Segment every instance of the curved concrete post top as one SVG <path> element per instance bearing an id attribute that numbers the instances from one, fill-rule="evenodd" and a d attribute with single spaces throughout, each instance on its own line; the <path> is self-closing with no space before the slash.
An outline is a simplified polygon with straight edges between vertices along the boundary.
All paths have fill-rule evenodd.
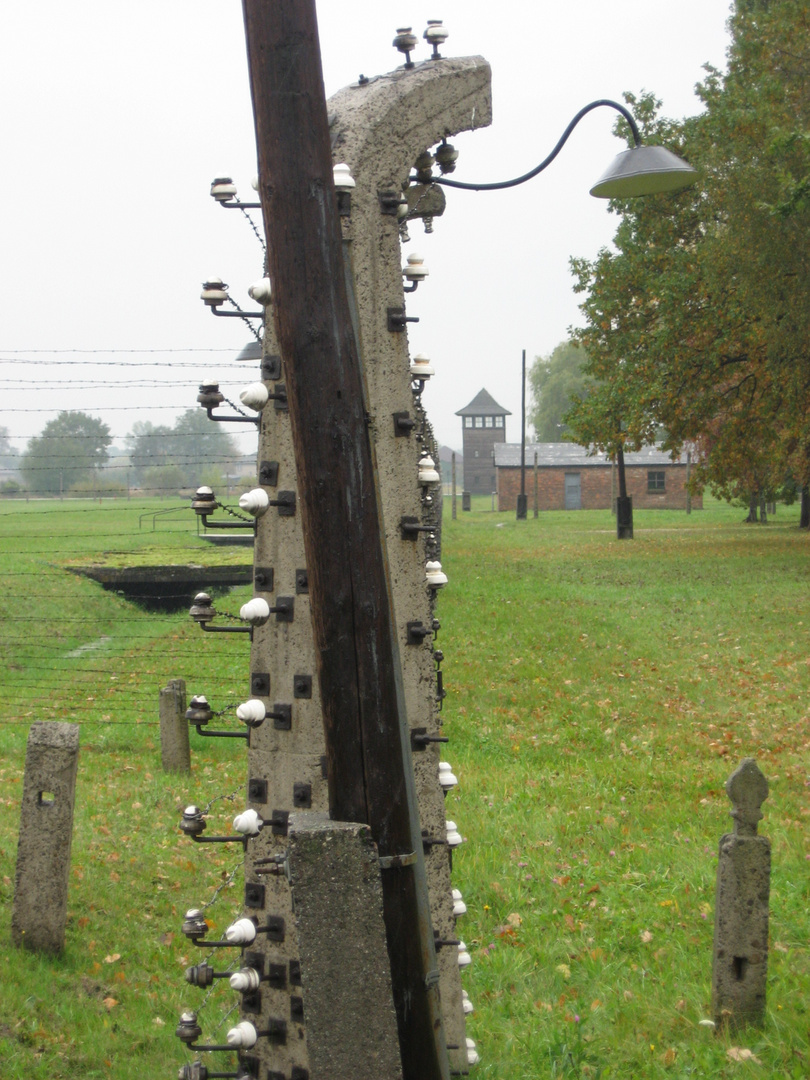
<path id="1" fill-rule="evenodd" d="M 481 56 L 425 61 L 408 70 L 403 68 L 342 89 L 328 101 L 335 161 L 346 161 L 356 178 L 371 174 L 381 186 L 400 187 L 409 174 L 415 155 L 439 142 L 443 137 L 488 126 L 492 121 L 490 64 Z"/>

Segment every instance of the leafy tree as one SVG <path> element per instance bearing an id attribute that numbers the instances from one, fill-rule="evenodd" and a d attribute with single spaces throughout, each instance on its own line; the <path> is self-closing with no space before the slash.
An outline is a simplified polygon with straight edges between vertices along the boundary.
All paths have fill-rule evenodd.
<path id="1" fill-rule="evenodd" d="M 108 459 L 107 448 L 112 440 L 108 425 L 98 419 L 80 411 L 65 411 L 47 423 L 40 436 L 30 439 L 20 461 L 20 469 L 31 492 L 56 494 L 65 491 L 103 465 Z"/>
<path id="2" fill-rule="evenodd" d="M 569 419 L 578 439 L 610 450 L 620 418 L 623 444 L 632 449 L 653 441 L 660 424 L 665 428 L 665 445 L 676 452 L 687 441 L 700 449 L 696 479 L 727 495 L 755 484 L 760 492 L 773 491 L 790 474 L 805 491 L 810 481 L 810 254 L 806 240 L 810 216 L 807 187 L 810 170 L 810 17 L 788 0 L 738 0 L 731 23 L 732 37 L 727 76 L 711 70 L 699 90 L 707 111 L 680 124 L 660 118 L 655 98 L 626 95 L 649 142 L 663 143 L 690 160 L 703 172 L 701 184 L 680 193 L 611 204 L 621 217 L 613 252 L 602 251 L 593 262 L 574 260 L 577 289 L 588 294 L 582 306 L 588 325 L 575 335 L 588 351 L 587 372 L 597 383 L 591 396 L 574 405 Z"/>
<path id="3" fill-rule="evenodd" d="M 222 470 L 239 458 L 239 452 L 233 439 L 220 423 L 210 421 L 203 409 L 190 409 L 181 414 L 171 428 L 164 425 L 155 426 L 146 421 L 134 424 L 127 441 L 130 460 L 141 483 L 153 490 L 177 490 L 183 487 L 193 487 L 202 482 L 203 475 L 222 476 Z"/>
<path id="4" fill-rule="evenodd" d="M 16 469 L 19 464 L 19 451 L 11 444 L 8 427 L 0 426 L 0 469 Z"/>
<path id="5" fill-rule="evenodd" d="M 588 392 L 588 380 L 583 370 L 586 357 L 584 349 L 573 340 L 559 343 L 548 356 L 536 358 L 529 371 L 531 401 L 528 419 L 534 428 L 536 440 L 544 442 L 555 442 L 566 438 L 569 430 L 563 419 L 574 401 L 584 398 Z"/>

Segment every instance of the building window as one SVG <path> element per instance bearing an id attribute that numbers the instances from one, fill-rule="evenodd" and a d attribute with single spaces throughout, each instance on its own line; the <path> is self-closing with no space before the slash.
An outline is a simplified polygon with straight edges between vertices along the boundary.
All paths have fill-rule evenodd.
<path id="1" fill-rule="evenodd" d="M 464 428 L 473 428 L 473 418 L 470 416 L 464 416 Z"/>
<path id="2" fill-rule="evenodd" d="M 477 416 L 474 418 L 475 424 L 475 428 L 483 428 L 483 416 Z"/>
<path id="3" fill-rule="evenodd" d="M 665 492 L 665 471 L 648 471 L 648 492 Z"/>
<path id="4" fill-rule="evenodd" d="M 493 417 L 488 416 L 484 418 L 484 424 L 486 428 L 493 428 Z"/>
<path id="5" fill-rule="evenodd" d="M 504 428 L 504 416 L 494 416 L 494 426 L 497 428 Z"/>
<path id="6" fill-rule="evenodd" d="M 479 456 L 479 451 L 477 450 L 474 451 L 474 455 L 477 459 Z"/>

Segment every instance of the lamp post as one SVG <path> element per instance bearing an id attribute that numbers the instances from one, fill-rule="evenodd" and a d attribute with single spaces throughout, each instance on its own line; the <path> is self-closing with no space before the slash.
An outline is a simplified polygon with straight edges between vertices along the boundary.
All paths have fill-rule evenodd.
<path id="1" fill-rule="evenodd" d="M 525 397 L 526 385 L 526 350 L 522 349 L 521 410 L 521 447 L 520 470 L 520 491 L 517 501 L 516 520 L 527 520 L 527 499 L 525 487 L 525 458 L 526 424 Z"/>

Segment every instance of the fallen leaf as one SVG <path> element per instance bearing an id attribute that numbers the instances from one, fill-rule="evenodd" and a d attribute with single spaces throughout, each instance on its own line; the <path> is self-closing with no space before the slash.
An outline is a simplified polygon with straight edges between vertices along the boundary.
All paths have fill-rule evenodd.
<path id="1" fill-rule="evenodd" d="M 506 921 L 510 925 L 517 928 L 522 924 L 522 917 L 518 913 L 514 912 L 508 915 Z"/>
<path id="2" fill-rule="evenodd" d="M 676 1060 L 676 1053 L 675 1049 L 670 1047 L 662 1054 L 662 1062 L 665 1067 L 668 1067 L 674 1064 Z"/>
<path id="3" fill-rule="evenodd" d="M 156 1017 L 153 1019 L 153 1023 L 158 1026 L 165 1026 L 165 1021 L 160 1017 Z"/>
<path id="4" fill-rule="evenodd" d="M 107 1009 L 110 1010 L 115 1007 L 118 1003 L 117 999 L 110 997 L 106 997 L 102 1000 Z"/>
<path id="5" fill-rule="evenodd" d="M 649 943 L 654 939 L 652 933 L 647 930 L 645 930 L 640 933 L 641 941 L 646 944 Z"/>
<path id="6" fill-rule="evenodd" d="M 117 953 L 107 955 L 104 959 L 104 962 L 108 964 L 114 963 L 121 958 L 121 954 Z"/>
<path id="7" fill-rule="evenodd" d="M 751 1050 L 746 1048 L 730 1047 L 727 1051 L 727 1056 L 732 1060 L 740 1062 L 747 1061 L 751 1061 L 756 1064 L 761 1064 L 761 1061 L 755 1056 Z"/>
<path id="8" fill-rule="evenodd" d="M 558 964 L 555 969 L 558 973 L 562 974 L 565 979 L 569 979 L 571 976 L 571 971 L 569 965 L 565 964 Z"/>

